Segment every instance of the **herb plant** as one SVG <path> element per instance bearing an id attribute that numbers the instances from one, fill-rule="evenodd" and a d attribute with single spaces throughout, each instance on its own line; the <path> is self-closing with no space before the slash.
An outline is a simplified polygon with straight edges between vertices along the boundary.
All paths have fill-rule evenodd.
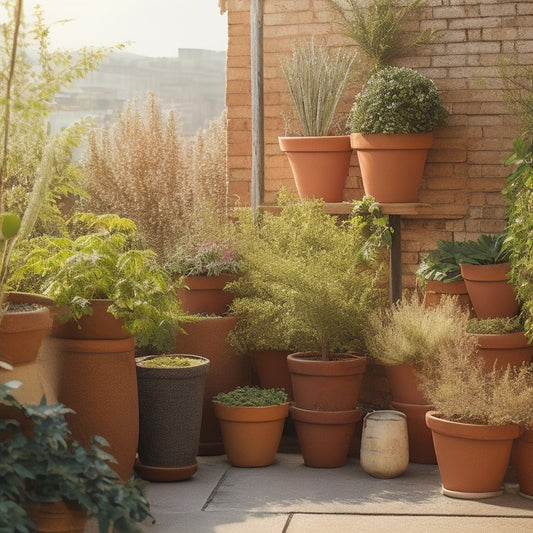
<path id="1" fill-rule="evenodd" d="M 476 318 L 470 319 L 467 325 L 467 330 L 469 333 L 480 334 L 504 334 L 520 332 L 524 330 L 523 318 L 519 315 L 511 317 L 498 317 L 482 319 Z"/>
<path id="2" fill-rule="evenodd" d="M 251 386 L 240 386 L 227 393 L 222 392 L 213 397 L 213 401 L 230 406 L 255 407 L 262 407 L 276 405 L 280 405 L 288 401 L 288 394 L 282 389 L 267 389 Z"/>
<path id="3" fill-rule="evenodd" d="M 444 125 L 448 114 L 441 102 L 439 91 L 432 80 L 412 69 L 404 67 L 391 66 L 379 70 L 368 79 L 361 92 L 356 95 L 348 120 L 348 126 L 351 132 L 365 134 L 401 134 L 430 132 L 439 127 Z"/>
<path id="4" fill-rule="evenodd" d="M 436 249 L 429 252 L 423 260 L 416 273 L 417 277 L 425 281 L 441 281 L 445 283 L 462 280 L 461 270 L 457 259 L 464 244 L 464 241 L 450 241 L 438 240 Z"/>
<path id="5" fill-rule="evenodd" d="M 476 240 L 468 240 L 463 242 L 456 255 L 458 263 L 478 265 L 483 265 L 505 263 L 509 261 L 511 250 L 506 231 L 495 234 L 483 234 Z"/>

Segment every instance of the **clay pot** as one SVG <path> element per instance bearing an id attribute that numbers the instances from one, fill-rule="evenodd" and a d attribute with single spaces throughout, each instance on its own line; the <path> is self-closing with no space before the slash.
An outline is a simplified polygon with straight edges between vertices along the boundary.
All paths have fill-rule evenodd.
<path id="1" fill-rule="evenodd" d="M 77 322 L 72 319 L 65 323 L 61 323 L 58 317 L 59 309 L 55 313 L 51 335 L 55 337 L 71 339 L 82 339 L 99 340 L 122 339 L 130 337 L 130 333 L 125 329 L 123 320 L 115 318 L 108 310 L 113 301 L 108 299 L 94 299 L 90 301 L 92 314 L 82 316 Z"/>
<path id="2" fill-rule="evenodd" d="M 533 430 L 526 430 L 519 438 L 514 441 L 512 453 L 512 464 L 519 483 L 520 494 L 527 498 L 533 499 Z"/>
<path id="3" fill-rule="evenodd" d="M 215 414 L 220 423 L 224 444 L 224 448 L 228 461 L 232 466 L 243 467 L 260 467 L 272 464 L 279 446 L 284 426 L 289 410 L 289 403 L 263 407 L 253 407 L 231 406 L 213 402 Z"/>
<path id="4" fill-rule="evenodd" d="M 364 412 L 360 409 L 355 409 L 343 411 L 324 411 L 303 409 L 291 404 L 290 409 L 290 415 L 294 422 L 305 466 L 321 468 L 331 468 L 343 466 L 347 461 L 349 451 L 357 422 L 362 418 Z"/>
<path id="5" fill-rule="evenodd" d="M 400 403 L 425 405 L 427 403 L 421 391 L 418 389 L 419 379 L 416 373 L 417 367 L 410 364 L 403 364 L 399 365 L 389 365 L 385 366 L 385 370 L 389 383 L 391 389 L 393 400 Z"/>
<path id="6" fill-rule="evenodd" d="M 348 174 L 352 150 L 350 146 L 350 140 L 348 136 L 332 136 L 314 137 L 278 137 L 280 149 L 286 153 L 289 160 L 298 193 L 300 198 L 321 198 L 326 202 L 342 202 L 346 178 Z"/>
<path id="7" fill-rule="evenodd" d="M 464 499 L 478 499 L 487 498 L 499 495 L 503 493 L 501 486 L 508 467 L 514 439 L 518 438 L 521 432 L 519 427 L 515 425 L 492 426 L 460 423 L 446 420 L 442 418 L 434 411 L 429 411 L 426 415 L 426 423 L 432 432 L 436 455 L 443 486 L 443 494 L 452 497 Z"/>
<path id="8" fill-rule="evenodd" d="M 365 135 L 358 133 L 350 134 L 351 146 L 356 151 L 360 167 L 365 195 L 373 196 L 377 202 L 388 203 L 405 203 L 418 202 L 418 196 L 428 151 L 433 143 L 433 134 L 429 132 L 416 134 L 375 134 Z"/>
<path id="9" fill-rule="evenodd" d="M 35 524 L 34 533 L 83 533 L 85 530 L 88 512 L 79 505 L 71 503 L 67 504 L 61 501 L 44 504 L 25 504 L 24 506 L 30 518 Z"/>
<path id="10" fill-rule="evenodd" d="M 282 388 L 287 392 L 289 399 L 293 399 L 292 385 L 288 367 L 287 356 L 292 352 L 280 350 L 253 350 L 250 354 L 254 362 L 259 382 L 262 388 Z"/>
<path id="11" fill-rule="evenodd" d="M 239 277 L 237 275 L 229 274 L 222 274 L 218 276 L 191 276 L 185 277 L 184 283 L 189 289 L 181 288 L 177 290 L 178 297 L 183 310 L 191 314 L 199 314 L 203 313 L 208 314 L 222 315 L 226 313 L 234 295 L 230 292 L 223 290 L 227 283 L 234 281 Z"/>
<path id="12" fill-rule="evenodd" d="M 424 464 L 435 464 L 437 463 L 431 430 L 427 426 L 425 420 L 425 416 L 428 411 L 433 410 L 433 406 L 429 405 L 410 404 L 393 401 L 390 404 L 392 408 L 405 414 L 407 419 L 407 425 L 409 448 L 409 458 L 410 462 Z"/>
<path id="13" fill-rule="evenodd" d="M 324 361 L 319 353 L 309 352 L 292 353 L 287 357 L 287 361 L 292 384 L 295 405 L 301 409 L 331 411 L 346 411 L 355 409 L 358 400 L 362 379 L 366 368 L 367 360 L 366 356 L 362 356 L 350 354 L 334 354 L 337 359 Z"/>
<path id="14" fill-rule="evenodd" d="M 498 334 L 477 334 L 478 345 L 477 356 L 482 357 L 485 365 L 485 369 L 490 372 L 494 368 L 501 370 L 505 370 L 509 365 L 518 367 L 530 362 L 533 356 L 533 345 L 529 344 L 524 332 L 514 332 L 516 333 Z"/>
<path id="15" fill-rule="evenodd" d="M 238 386 L 251 384 L 252 380 L 250 358 L 234 351 L 226 340 L 228 334 L 238 321 L 236 316 L 204 318 L 200 320 L 181 325 L 187 334 L 177 334 L 176 347 L 176 353 L 188 353 L 202 356 L 210 360 L 210 368 L 205 380 L 205 388 L 202 411 L 202 417 L 200 437 L 199 455 L 219 455 L 224 453 L 224 449 L 220 427 L 215 415 L 212 399 L 218 392 L 228 392 Z"/>
<path id="16" fill-rule="evenodd" d="M 405 414 L 401 412 L 392 410 L 379 410 L 367 414 L 364 419 L 361 441 L 360 458 L 361 467 L 368 473 L 376 478 L 388 479 L 400 476 L 407 469 L 409 462 L 409 452 L 407 422 Z"/>
<path id="17" fill-rule="evenodd" d="M 123 480 L 128 480 L 132 473 L 136 453 L 139 427 L 137 385 L 134 355 L 134 339 L 130 337 L 125 339 L 97 340 L 58 339 L 57 348 L 59 352 L 58 377 L 58 400 L 76 412 L 66 417 L 74 437 L 84 446 L 88 446 L 92 435 L 103 436 L 111 446 L 106 450 L 119 462 L 111 465 Z"/>
<path id="18" fill-rule="evenodd" d="M 470 312 L 471 316 L 474 316 L 474 314 L 472 306 L 464 280 L 459 280 L 447 283 L 442 281 L 428 280 L 425 287 L 424 303 L 426 307 L 437 305 L 441 302 L 442 297 L 447 296 L 456 297 L 458 303 L 462 309 Z"/>
<path id="19" fill-rule="evenodd" d="M 185 357 L 200 359 L 203 363 L 187 367 L 144 367 L 140 363 L 155 356 L 138 357 L 136 361 L 139 401 L 139 426 L 138 459 L 135 465 L 135 470 L 139 476 L 150 481 L 178 481 L 190 478 L 197 470 L 197 455 L 199 443 L 205 380 L 210 364 L 208 359 L 195 355 L 181 355 Z"/>
<path id="20" fill-rule="evenodd" d="M 498 263 L 500 264 L 477 265 L 461 264 L 461 274 L 464 279 L 477 318 L 511 317 L 518 313 L 519 307 L 514 288 L 508 280 L 508 274 L 510 270 L 510 263 Z"/>

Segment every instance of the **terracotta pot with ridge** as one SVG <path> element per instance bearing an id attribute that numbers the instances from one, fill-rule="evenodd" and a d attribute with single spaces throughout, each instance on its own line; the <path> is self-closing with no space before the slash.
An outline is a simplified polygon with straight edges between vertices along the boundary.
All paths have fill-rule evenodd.
<path id="1" fill-rule="evenodd" d="M 262 388 L 283 388 L 287 393 L 291 400 L 293 396 L 291 379 L 288 368 L 287 357 L 291 352 L 287 350 L 255 350 L 251 352 L 251 356 L 254 362 L 259 382 Z"/>
<path id="2" fill-rule="evenodd" d="M 456 297 L 461 308 L 470 312 L 473 317 L 474 315 L 472 306 L 464 280 L 459 280 L 450 282 L 446 282 L 433 280 L 428 280 L 425 287 L 424 302 L 426 307 L 439 304 L 443 296 L 449 296 Z"/>
<path id="3" fill-rule="evenodd" d="M 86 510 L 77 504 L 59 501 L 45 504 L 29 504 L 25 506 L 29 516 L 35 524 L 35 533 L 82 533 L 85 531 L 88 514 Z"/>
<path id="4" fill-rule="evenodd" d="M 512 453 L 512 463 L 514 471 L 518 479 L 520 494 L 526 498 L 533 499 L 533 430 L 530 429 L 525 431 L 519 438 L 514 441 Z"/>
<path id="5" fill-rule="evenodd" d="M 232 301 L 234 295 L 230 292 L 224 290 L 226 284 L 236 280 L 238 276 L 234 274 L 222 274 L 218 276 L 189 276 L 185 278 L 184 283 L 188 288 L 181 288 L 177 290 L 178 297 L 183 310 L 191 314 L 209 314 L 222 315 L 227 312 L 228 308 Z"/>
<path id="6" fill-rule="evenodd" d="M 478 342 L 477 356 L 483 358 L 486 371 L 491 371 L 495 364 L 497 369 L 505 370 L 508 365 L 519 367 L 526 363 L 531 362 L 533 355 L 533 345 L 529 343 L 523 331 L 511 333 L 501 334 L 476 334 Z"/>

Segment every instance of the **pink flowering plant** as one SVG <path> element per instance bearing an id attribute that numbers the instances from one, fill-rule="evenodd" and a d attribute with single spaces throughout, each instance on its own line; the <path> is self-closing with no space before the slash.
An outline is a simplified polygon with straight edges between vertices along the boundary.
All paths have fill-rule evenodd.
<path id="1" fill-rule="evenodd" d="M 241 272 L 239 257 L 231 240 L 228 239 L 223 241 L 203 243 L 199 245 L 190 246 L 184 245 L 179 247 L 166 263 L 167 270 L 172 274 L 183 276 L 215 276 L 223 274 L 240 274 Z"/>

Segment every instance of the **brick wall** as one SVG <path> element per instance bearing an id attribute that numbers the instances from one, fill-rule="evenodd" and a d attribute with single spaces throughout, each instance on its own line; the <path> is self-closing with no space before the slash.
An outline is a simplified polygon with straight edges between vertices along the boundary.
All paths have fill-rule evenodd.
<path id="1" fill-rule="evenodd" d="M 509 170 L 501 164 L 512 148 L 512 140 L 522 129 L 518 120 L 508 112 L 503 102 L 497 64 L 504 55 L 517 54 L 521 63 L 533 63 L 533 2 L 529 0 L 512 1 L 498 0 L 429 0 L 413 29 L 436 28 L 436 41 L 412 55 L 398 60 L 398 64 L 414 68 L 433 79 L 442 93 L 443 100 L 450 113 L 447 126 L 435 132 L 435 141 L 426 165 L 420 200 L 433 204 L 433 215 L 428 219 L 402 219 L 402 238 L 404 287 L 414 287 L 414 273 L 424 253 L 435 247 L 435 240 L 475 238 L 480 234 L 498 231 L 504 227 L 504 201 L 501 192 Z M 270 203 L 281 185 L 296 190 L 285 153 L 280 152 L 277 137 L 284 134 L 284 122 L 280 112 L 290 113 L 293 107 L 279 65 L 279 56 L 290 53 L 291 40 L 323 36 L 330 46 L 352 46 L 349 40 L 339 34 L 331 12 L 322 0 L 264 0 L 265 200 Z M 251 150 L 250 49 L 249 0 L 228 0 L 228 38 L 227 80 L 229 192 L 235 204 L 250 205 Z M 363 194 L 355 152 L 345 191 L 345 200 L 361 198 Z M 355 92 L 355 88 L 345 94 L 340 110 L 348 112 Z"/>

